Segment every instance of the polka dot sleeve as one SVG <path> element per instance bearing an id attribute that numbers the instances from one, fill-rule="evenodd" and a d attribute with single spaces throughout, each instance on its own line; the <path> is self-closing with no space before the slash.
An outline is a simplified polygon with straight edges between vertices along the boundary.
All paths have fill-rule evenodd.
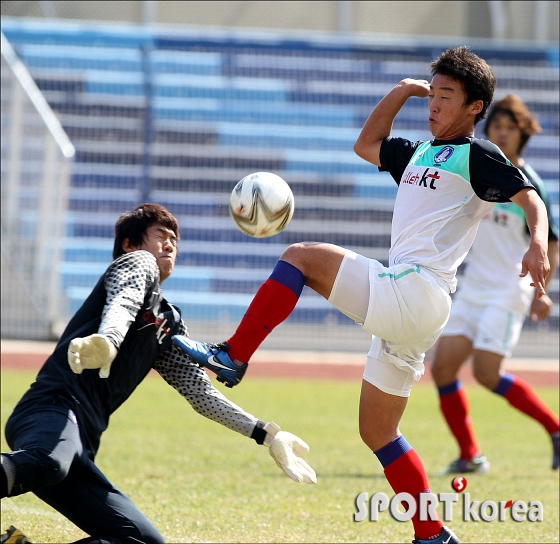
<path id="1" fill-rule="evenodd" d="M 195 363 L 191 361 L 189 357 L 173 345 L 156 361 L 154 367 L 166 381 L 180 393 L 190 404 L 197 413 L 247 437 L 251 437 L 253 431 L 259 420 L 252 415 L 247 413 L 229 400 L 213 386 L 205 371 Z M 186 329 L 182 323 L 179 334 L 186 334 Z"/>
<path id="2" fill-rule="evenodd" d="M 107 335 L 116 347 L 120 346 L 142 305 L 149 290 L 158 287 L 159 273 L 155 257 L 147 251 L 140 250 L 124 254 L 113 261 L 106 274 L 105 281 L 105 288 L 108 295 L 102 316 L 98 333 Z"/>

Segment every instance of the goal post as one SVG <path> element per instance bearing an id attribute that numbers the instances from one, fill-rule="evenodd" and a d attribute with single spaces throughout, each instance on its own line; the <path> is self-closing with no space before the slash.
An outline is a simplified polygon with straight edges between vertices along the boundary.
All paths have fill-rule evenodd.
<path id="1" fill-rule="evenodd" d="M 2 322 L 1 329 L 2 337 L 33 339 L 47 339 L 56 337 L 56 322 L 64 311 L 64 301 L 58 279 L 70 174 L 70 163 L 74 154 L 74 148 L 57 118 L 25 67 L 3 34 L 1 38 L 1 139 L 2 145 L 1 194 L 1 265 L 2 281 L 1 300 Z"/>

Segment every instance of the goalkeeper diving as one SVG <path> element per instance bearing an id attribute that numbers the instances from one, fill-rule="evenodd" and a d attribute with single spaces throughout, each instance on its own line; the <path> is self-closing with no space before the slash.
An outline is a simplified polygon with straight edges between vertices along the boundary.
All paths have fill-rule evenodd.
<path id="1" fill-rule="evenodd" d="M 265 423 L 234 404 L 213 386 L 205 371 L 171 342 L 171 336 L 188 334 L 178 307 L 166 302 L 159 285 L 172 274 L 176 259 L 179 228 L 176 218 L 161 205 L 145 204 L 120 216 L 115 226 L 114 259 L 86 300 L 70 321 L 53 352 L 41 369 L 35 381 L 19 402 L 7 422 L 5 432 L 7 441 L 12 451 L 1 454 L 2 468 L 0 472 L 2 498 L 32 492 L 61 513 L 90 537 L 80 541 L 106 543 L 129 542 L 164 543 L 165 539 L 133 502 L 107 479 L 94 462 L 101 438 L 108 425 L 110 416 L 128 397 L 153 368 L 202 415 L 267 447 L 275 463 L 294 481 L 313 484 L 317 481 L 315 472 L 300 456 L 309 452 L 309 446 L 295 435 L 281 430 L 274 422 Z"/>

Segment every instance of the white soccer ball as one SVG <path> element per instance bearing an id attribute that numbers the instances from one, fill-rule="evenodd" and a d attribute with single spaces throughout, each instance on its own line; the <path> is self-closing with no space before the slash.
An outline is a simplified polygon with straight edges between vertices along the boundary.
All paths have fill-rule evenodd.
<path id="1" fill-rule="evenodd" d="M 294 212 L 294 196 L 289 186 L 280 176 L 267 172 L 258 172 L 246 176 L 238 182 L 231 193 L 229 211 L 234 223 L 239 230 L 252 237 L 259 238 L 271 237 L 281 232 L 289 224 Z"/>

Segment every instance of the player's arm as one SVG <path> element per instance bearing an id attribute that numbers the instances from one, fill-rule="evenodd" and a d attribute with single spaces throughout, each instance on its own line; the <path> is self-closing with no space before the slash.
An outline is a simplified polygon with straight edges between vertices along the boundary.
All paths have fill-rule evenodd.
<path id="1" fill-rule="evenodd" d="M 539 298 L 537 293 L 535 290 L 535 295 L 531 305 L 529 314 L 532 321 L 534 322 L 547 319 L 551 314 L 553 306 L 553 302 L 548 295 L 543 295 Z M 550 271 L 545 281 L 545 290 L 548 291 L 550 283 L 551 283 L 558 269 L 559 255 L 559 248 L 560 248 L 558 240 L 549 238 L 548 245 L 548 257 L 550 265 Z"/>
<path id="2" fill-rule="evenodd" d="M 430 87 L 429 82 L 424 80 L 404 79 L 389 92 L 375 107 L 368 118 L 354 146 L 355 153 L 365 160 L 380 167 L 380 150 L 383 139 L 390 135 L 395 117 L 410 97 L 414 96 L 423 98 L 428 96 Z"/>
<path id="3" fill-rule="evenodd" d="M 548 238 L 549 226 L 546 208 L 542 200 L 534 189 L 526 187 L 522 189 L 509 199 L 524 210 L 531 238 L 530 245 L 522 260 L 522 270 L 519 276 L 523 277 L 530 273 L 533 281 L 531 285 L 535 287 L 536 291 L 536 296 L 540 299 L 545 293 L 546 279 L 549 274 L 550 269 L 550 265 L 548 257 Z"/>
<path id="4" fill-rule="evenodd" d="M 548 255 L 550 266 L 550 270 L 548 275 L 546 279 L 545 288 L 547 289 L 555 276 L 558 269 L 560 249 L 560 245 L 558 240 L 551 240 L 549 237 L 548 246 Z"/>
<path id="5" fill-rule="evenodd" d="M 105 279 L 105 285 L 107 296 L 98 333 L 82 338 L 76 338 L 71 341 L 68 348 L 68 362 L 71 369 L 77 374 L 81 374 L 84 369 L 99 369 L 99 376 L 106 379 L 109 375 L 111 365 L 118 353 L 119 348 L 143 303 L 149 285 L 158 283 L 159 273 L 155 259 L 151 254 L 145 251 L 134 251 L 117 258 L 108 269 Z"/>
<path id="6" fill-rule="evenodd" d="M 269 448 L 269 452 L 278 466 L 294 481 L 312 484 L 317 482 L 315 471 L 299 456 L 307 454 L 310 449 L 305 442 L 293 434 L 282 431 L 274 423 L 265 423 L 236 405 L 215 388 L 203 368 L 200 367 L 175 345 L 171 345 L 155 363 L 154 367 L 169 385 L 178 391 L 189 403 L 195 411 L 201 415 L 249 438 L 253 438 L 256 442 Z M 183 323 L 181 334 L 187 334 Z"/>

